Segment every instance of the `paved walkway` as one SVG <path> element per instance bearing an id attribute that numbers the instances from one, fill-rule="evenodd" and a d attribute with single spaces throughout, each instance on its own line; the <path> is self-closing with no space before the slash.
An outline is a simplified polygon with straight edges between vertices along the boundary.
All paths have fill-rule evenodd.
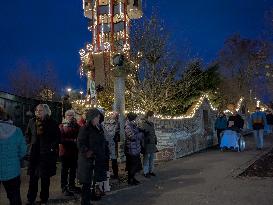
<path id="1" fill-rule="evenodd" d="M 106 204 L 117 205 L 172 205 L 180 204 L 187 205 L 214 204 L 217 205 L 221 204 L 226 205 L 234 204 L 247 205 L 273 205 L 273 182 L 272 178 L 240 178 L 236 176 L 263 154 L 271 149 L 273 144 L 273 136 L 266 137 L 266 141 L 265 151 L 256 151 L 255 148 L 254 140 L 250 138 L 247 139 L 247 148 L 243 153 L 233 152 L 221 152 L 217 150 L 210 150 L 195 154 L 181 159 L 163 163 L 156 168 L 157 177 L 147 179 L 139 175 L 137 177 L 142 182 L 139 186 L 127 187 L 120 190 L 114 191 L 108 194 L 101 201 L 93 203 L 97 205 L 108 205 Z M 59 185 L 59 176 L 55 176 L 52 180 L 51 192 L 52 204 L 62 204 L 57 202 L 61 197 Z M 27 179 L 24 174 L 22 178 L 22 196 L 24 201 L 26 201 Z M 2 187 L 0 189 L 0 204 L 4 205 L 8 204 Z M 81 204 L 77 201 L 72 201 L 67 204 Z"/>
<path id="2" fill-rule="evenodd" d="M 178 204 L 189 205 L 212 204 L 219 205 L 219 204 L 228 205 L 234 204 L 247 205 L 273 205 L 273 182 L 272 178 L 237 178 L 238 174 L 240 173 L 264 153 L 270 150 L 273 140 L 271 136 L 266 139 L 266 148 L 263 152 L 255 150 L 255 145 L 252 139 L 247 139 L 248 148 L 243 153 L 231 152 L 221 152 L 217 150 L 211 150 L 201 153 L 196 154 L 177 160 L 162 164 L 157 169 L 158 176 L 149 180 L 145 180 L 142 184 L 137 187 L 116 192 L 105 198 L 100 204 L 106 204 L 121 205 L 125 204 L 136 205 L 174 205 Z"/>

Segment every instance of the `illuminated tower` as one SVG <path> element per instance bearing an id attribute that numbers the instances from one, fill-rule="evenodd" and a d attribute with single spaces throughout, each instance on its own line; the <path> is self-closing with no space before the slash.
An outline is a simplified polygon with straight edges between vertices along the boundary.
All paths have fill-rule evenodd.
<path id="1" fill-rule="evenodd" d="M 110 75 L 110 71 L 112 67 L 110 60 L 115 53 L 127 53 L 130 49 L 129 35 L 130 21 L 132 19 L 138 19 L 142 17 L 142 0 L 83 0 L 84 16 L 89 19 L 89 24 L 88 28 L 92 33 L 92 42 L 86 45 L 86 48 L 80 50 L 81 62 L 81 75 L 86 75 L 88 80 L 87 84 L 87 89 L 93 98 L 95 85 L 105 86 L 109 83 Z"/>

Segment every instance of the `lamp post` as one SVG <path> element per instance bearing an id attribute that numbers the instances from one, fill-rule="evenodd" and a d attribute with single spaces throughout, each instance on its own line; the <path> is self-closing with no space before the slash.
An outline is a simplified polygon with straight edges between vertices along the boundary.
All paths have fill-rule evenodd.
<path id="1" fill-rule="evenodd" d="M 117 54 L 113 56 L 113 63 L 115 67 L 113 73 L 114 71 L 114 79 L 115 77 L 114 84 L 114 109 L 118 114 L 119 112 L 120 133 L 120 140 L 118 148 L 119 161 L 120 160 L 121 162 L 124 158 L 124 150 L 125 132 L 124 128 L 125 126 L 125 86 L 126 70 L 124 64 L 124 56 L 121 54 Z"/>
<path id="2" fill-rule="evenodd" d="M 67 91 L 70 97 L 70 94 L 72 90 L 71 88 L 67 88 Z"/>

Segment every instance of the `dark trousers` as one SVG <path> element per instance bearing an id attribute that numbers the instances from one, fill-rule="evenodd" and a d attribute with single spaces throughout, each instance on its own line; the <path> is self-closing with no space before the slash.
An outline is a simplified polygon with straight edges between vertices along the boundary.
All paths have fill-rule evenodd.
<path id="1" fill-rule="evenodd" d="M 128 172 L 128 182 L 130 182 L 135 179 L 135 174 L 141 170 L 141 161 L 140 156 L 138 156 L 126 155 L 126 168 Z"/>
<path id="2" fill-rule="evenodd" d="M 77 164 L 77 159 L 70 159 L 66 157 L 67 158 L 61 158 L 61 165 L 62 163 L 61 172 L 61 188 L 64 189 L 69 185 L 69 187 L 74 187 L 75 185 L 76 174 Z M 69 181 L 68 183 L 68 179 L 69 177 Z"/>
<path id="3" fill-rule="evenodd" d="M 7 181 L 0 181 L 0 186 L 2 182 L 7 194 L 7 198 L 9 199 L 10 203 L 10 205 L 20 205 L 22 204 L 21 200 L 20 189 L 21 180 L 19 175 L 18 177 L 16 177 Z"/>
<path id="4" fill-rule="evenodd" d="M 221 132 L 225 130 L 226 129 L 217 129 L 217 135 L 218 143 L 219 147 L 221 143 Z"/>
<path id="5" fill-rule="evenodd" d="M 114 177 L 118 178 L 118 164 L 117 159 L 113 159 L 111 160 L 112 162 L 112 168 L 114 176 Z"/>
<path id="6" fill-rule="evenodd" d="M 35 202 L 37 196 L 38 188 L 38 183 L 40 176 L 30 175 L 29 188 L 27 196 L 29 202 Z M 48 201 L 49 195 L 50 177 L 41 177 L 41 184 L 40 199 L 43 201 Z"/>
<path id="7" fill-rule="evenodd" d="M 82 192 L 81 205 L 91 205 L 91 183 L 84 183 L 82 186 Z"/>

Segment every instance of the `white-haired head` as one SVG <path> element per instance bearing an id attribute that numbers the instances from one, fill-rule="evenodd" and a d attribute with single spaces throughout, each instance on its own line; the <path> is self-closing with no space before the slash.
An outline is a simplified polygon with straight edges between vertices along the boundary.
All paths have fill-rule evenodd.
<path id="1" fill-rule="evenodd" d="M 51 116 L 51 111 L 48 105 L 46 104 L 40 104 L 36 106 L 36 108 L 35 113 L 36 117 L 44 119 L 43 118 L 46 116 Z"/>
<path id="2" fill-rule="evenodd" d="M 76 114 L 74 110 L 70 109 L 71 110 L 68 110 L 65 112 L 65 116 L 71 116 L 75 118 Z"/>

